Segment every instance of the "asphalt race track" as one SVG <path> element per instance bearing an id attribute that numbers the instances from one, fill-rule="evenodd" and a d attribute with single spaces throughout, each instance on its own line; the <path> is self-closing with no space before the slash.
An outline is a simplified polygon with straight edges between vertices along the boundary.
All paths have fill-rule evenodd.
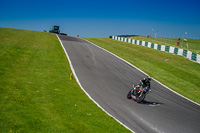
<path id="1" fill-rule="evenodd" d="M 131 88 L 133 84 L 138 84 L 140 79 L 146 77 L 143 73 L 139 71 L 135 68 L 111 54 L 84 40 L 79 38 L 72 37 L 59 35 L 65 49 L 68 54 L 76 74 L 82 86 L 89 95 L 105 110 L 110 114 L 132 130 L 137 133 L 200 133 L 200 106 L 197 105 L 183 98 L 164 87 L 158 83 L 152 80 L 151 86 L 152 92 L 146 96 L 146 98 L 144 102 L 140 104 L 137 103 L 132 100 L 127 99 L 126 95 Z"/>

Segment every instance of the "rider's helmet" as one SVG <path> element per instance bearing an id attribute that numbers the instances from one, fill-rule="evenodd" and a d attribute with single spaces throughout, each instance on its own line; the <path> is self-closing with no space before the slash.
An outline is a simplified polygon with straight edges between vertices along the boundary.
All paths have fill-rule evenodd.
<path id="1" fill-rule="evenodd" d="M 150 83 L 152 78 L 149 76 L 147 76 L 148 81 L 149 81 Z"/>

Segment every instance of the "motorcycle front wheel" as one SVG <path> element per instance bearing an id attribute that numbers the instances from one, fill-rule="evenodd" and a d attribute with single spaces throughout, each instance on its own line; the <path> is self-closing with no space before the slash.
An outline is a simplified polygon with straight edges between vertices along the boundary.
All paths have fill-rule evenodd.
<path id="1" fill-rule="evenodd" d="M 127 95 L 127 98 L 129 99 L 133 98 L 131 96 L 131 90 L 130 90 Z"/>

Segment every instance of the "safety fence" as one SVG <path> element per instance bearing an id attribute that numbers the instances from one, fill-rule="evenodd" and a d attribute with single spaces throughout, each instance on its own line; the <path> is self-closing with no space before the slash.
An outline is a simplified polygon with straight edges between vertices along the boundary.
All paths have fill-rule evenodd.
<path id="1" fill-rule="evenodd" d="M 112 39 L 125 42 L 134 44 L 144 46 L 158 50 L 163 51 L 174 54 L 182 56 L 184 56 L 184 57 L 196 62 L 200 64 L 200 55 L 197 54 L 187 50 L 177 48 L 170 46 L 161 45 L 149 42 L 137 40 L 121 37 L 116 36 L 112 36 Z"/>

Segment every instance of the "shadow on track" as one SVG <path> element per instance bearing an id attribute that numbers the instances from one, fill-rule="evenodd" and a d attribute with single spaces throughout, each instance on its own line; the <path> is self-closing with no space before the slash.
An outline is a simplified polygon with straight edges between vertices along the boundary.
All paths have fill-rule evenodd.
<path id="1" fill-rule="evenodd" d="M 152 106 L 158 106 L 164 103 L 152 102 L 144 100 L 139 104 L 142 104 Z"/>

